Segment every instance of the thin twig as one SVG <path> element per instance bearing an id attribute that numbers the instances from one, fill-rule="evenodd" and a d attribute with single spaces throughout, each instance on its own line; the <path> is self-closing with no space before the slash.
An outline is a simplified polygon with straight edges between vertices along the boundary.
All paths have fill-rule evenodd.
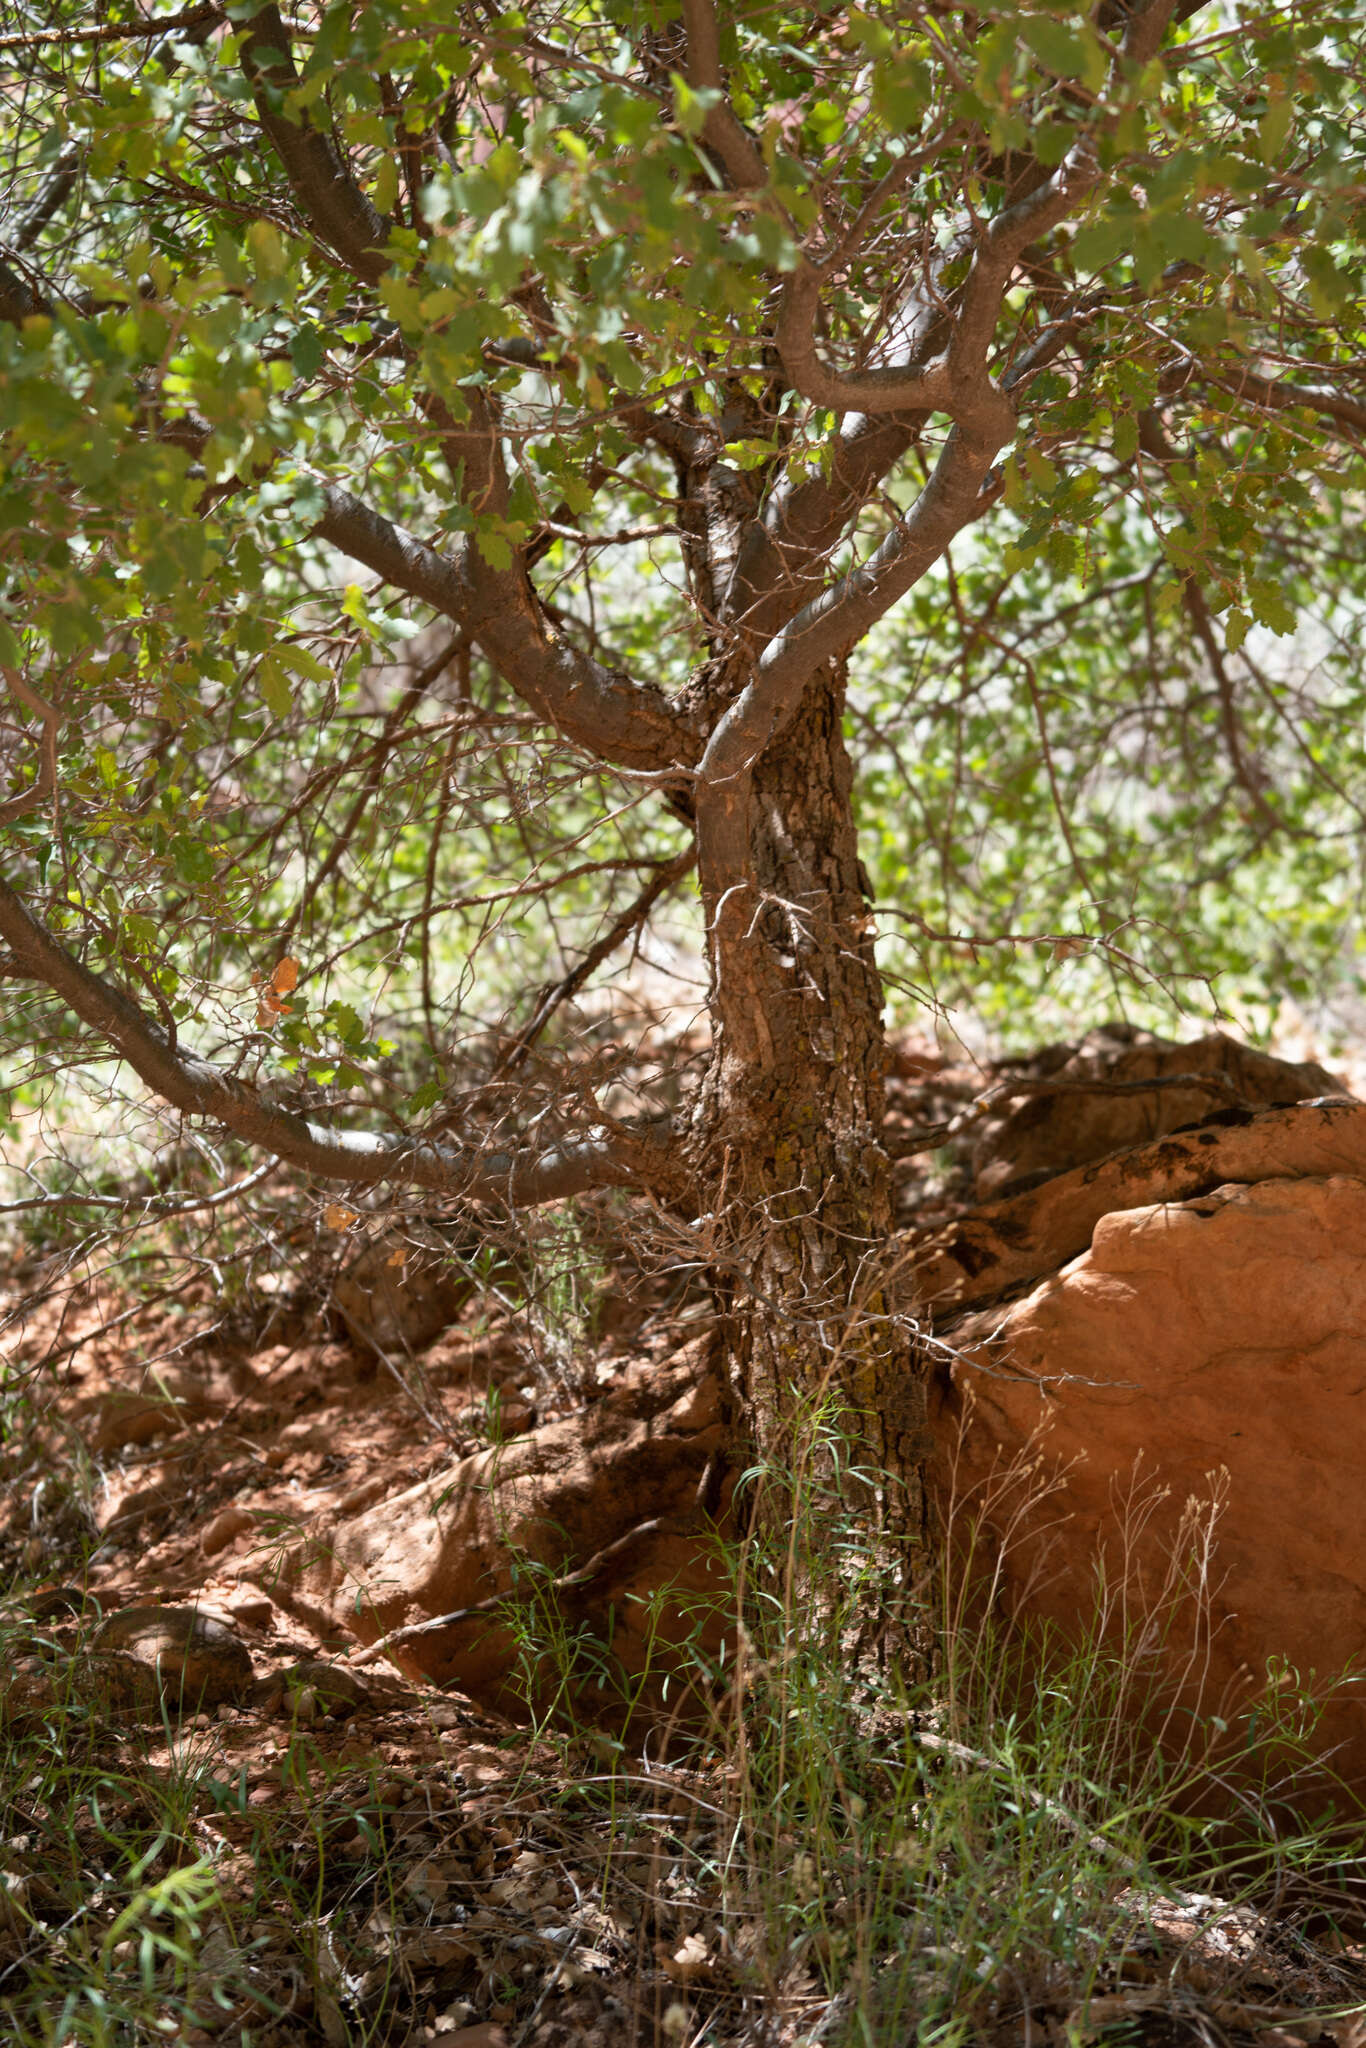
<path id="1" fill-rule="evenodd" d="M 32 688 L 17 671 L 7 667 L 1 671 L 9 691 L 43 719 L 43 732 L 39 753 L 40 764 L 38 777 L 31 787 L 0 804 L 0 826 L 8 825 L 36 808 L 55 792 L 57 777 L 57 749 L 60 715 L 58 708 Z"/>

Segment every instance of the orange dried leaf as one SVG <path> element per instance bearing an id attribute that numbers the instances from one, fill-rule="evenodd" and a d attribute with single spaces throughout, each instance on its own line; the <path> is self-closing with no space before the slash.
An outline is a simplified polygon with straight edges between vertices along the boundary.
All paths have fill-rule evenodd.
<path id="1" fill-rule="evenodd" d="M 357 1219 L 358 1213 L 345 1204 L 333 1202 L 326 1205 L 323 1213 L 325 1223 L 329 1228 L 340 1231 L 348 1229 Z"/>
<path id="2" fill-rule="evenodd" d="M 272 977 L 272 986 L 279 994 L 288 994 L 297 987 L 299 976 L 299 962 L 291 956 L 284 956 L 275 967 Z"/>

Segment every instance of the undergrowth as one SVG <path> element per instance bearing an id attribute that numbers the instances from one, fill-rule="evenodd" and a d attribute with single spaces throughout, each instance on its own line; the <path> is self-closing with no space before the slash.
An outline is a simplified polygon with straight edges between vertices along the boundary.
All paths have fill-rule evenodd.
<path id="1" fill-rule="evenodd" d="M 419 1854 L 379 1762 L 327 1752 L 303 1724 L 276 1737 L 280 1799 L 260 1808 L 224 1766 L 209 1716 L 159 1728 L 112 1728 L 68 1685 L 6 1731 L 0 1755 L 0 2021 L 6 2040 L 48 2048 L 105 2048 L 142 2041 L 408 2043 L 494 2020 L 511 2048 L 560 2038 L 720 2047 L 745 2040 L 794 2048 L 955 2048 L 961 2043 L 1254 2037 L 1311 2041 L 1324 2026 L 1360 2048 L 1360 1910 L 1366 1859 L 1359 1814 L 1313 1756 L 1320 1699 L 1282 1670 L 1235 1720 L 1200 1697 L 1198 1675 L 1210 1618 L 1219 1494 L 1182 1519 L 1167 1584 L 1139 1606 L 1131 1583 L 1098 1565 L 1092 1610 L 1063 1641 L 1004 1626 L 991 1578 L 1017 1509 L 1048 1486 L 1037 1461 L 1003 1476 L 991 1499 L 958 1502 L 929 1572 L 900 1584 L 903 1610 L 880 1642 L 868 1617 L 890 1609 L 887 1553 L 869 1542 L 863 1508 L 885 1480 L 860 1472 L 839 1416 L 814 1418 L 823 1443 L 797 1474 L 749 1476 L 741 1513 L 761 1486 L 781 1489 L 791 1520 L 740 1549 L 717 1544 L 730 1591 L 679 1639 L 660 1626 L 633 1674 L 564 1614 L 550 1577 L 523 1559 L 514 1596 L 492 1620 L 515 1635 L 529 1728 L 504 1734 L 509 1778 L 494 1818 L 439 1764 L 411 1797 L 431 1815 L 430 1840 L 459 1846 L 455 1876 L 415 1878 Z M 568 1874 L 578 1947 L 526 1909 L 550 1960 L 532 1966 L 511 1937 L 490 1961 L 476 1930 L 550 1865 Z M 595 2034 L 554 2016 L 596 1970 Z M 1156 1492 L 1139 1487 L 1119 1509 L 1130 1530 L 1154 1511 Z M 34 1650 L 34 1627 L 11 1621 L 6 1668 Z"/>

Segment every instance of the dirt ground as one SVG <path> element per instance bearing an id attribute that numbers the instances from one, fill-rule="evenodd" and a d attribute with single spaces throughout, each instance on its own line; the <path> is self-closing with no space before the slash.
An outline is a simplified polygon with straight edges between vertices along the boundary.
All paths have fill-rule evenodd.
<path id="1" fill-rule="evenodd" d="M 596 1304 L 593 1342 L 569 1361 L 522 1308 L 472 1293 L 427 1343 L 378 1348 L 333 1292 L 268 1281 L 230 1294 L 209 1264 L 159 1293 L 52 1253 L 13 1262 L 0 1291 L 5 1365 L 0 1553 L 4 1818 L 0 1846 L 0 2010 L 18 2039 L 328 2044 L 441 2042 L 444 2048 L 587 2048 L 839 2042 L 852 2013 L 849 1986 L 868 1967 L 833 1935 L 790 1942 L 762 1903 L 737 1913 L 735 1876 L 754 1817 L 745 1811 L 733 1752 L 703 1749 L 681 1764 L 647 1736 L 626 1747 L 602 1731 L 506 1719 L 358 1653 L 355 1639 L 312 1635 L 271 1595 L 272 1565 L 311 1525 L 358 1513 L 486 1444 L 583 1410 L 640 1362 L 665 1356 L 697 1328 L 697 1303 L 621 1295 Z M 1357 1930 L 1294 1900 L 1258 1912 L 1192 1893 L 1133 1891 L 1133 1937 L 1119 1963 L 1034 1984 L 976 1985 L 968 2017 L 941 2038 L 1064 2048 L 1095 2039 L 1366 2048 L 1366 1955 Z M 250 1654 L 251 1682 L 184 1718 L 113 1711 L 91 1682 L 90 1641 L 107 1617 L 154 1605 L 218 1619 Z M 212 1888 L 178 1908 L 191 1937 L 178 1965 L 145 1965 L 148 1924 L 126 1915 L 200 1858 Z M 906 1129 L 903 1202 L 949 1214 L 956 1197 L 914 1165 L 919 1126 L 957 1106 L 895 1096 L 891 1113 Z M 34 2014 L 64 2014 L 92 1972 L 123 2017 L 104 2031 L 43 2031 Z M 800 1862 L 799 1842 L 769 1844 L 779 1864 Z M 133 1875 L 116 1884 L 114 1841 Z"/>

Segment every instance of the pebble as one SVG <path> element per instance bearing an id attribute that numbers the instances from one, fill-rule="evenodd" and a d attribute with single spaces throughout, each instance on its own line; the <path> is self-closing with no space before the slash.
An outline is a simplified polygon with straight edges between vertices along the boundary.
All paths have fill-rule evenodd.
<path id="1" fill-rule="evenodd" d="M 199 1541 L 202 1554 L 206 1557 L 214 1556 L 255 1526 L 255 1516 L 239 1505 L 229 1505 L 214 1516 L 201 1532 Z"/>

